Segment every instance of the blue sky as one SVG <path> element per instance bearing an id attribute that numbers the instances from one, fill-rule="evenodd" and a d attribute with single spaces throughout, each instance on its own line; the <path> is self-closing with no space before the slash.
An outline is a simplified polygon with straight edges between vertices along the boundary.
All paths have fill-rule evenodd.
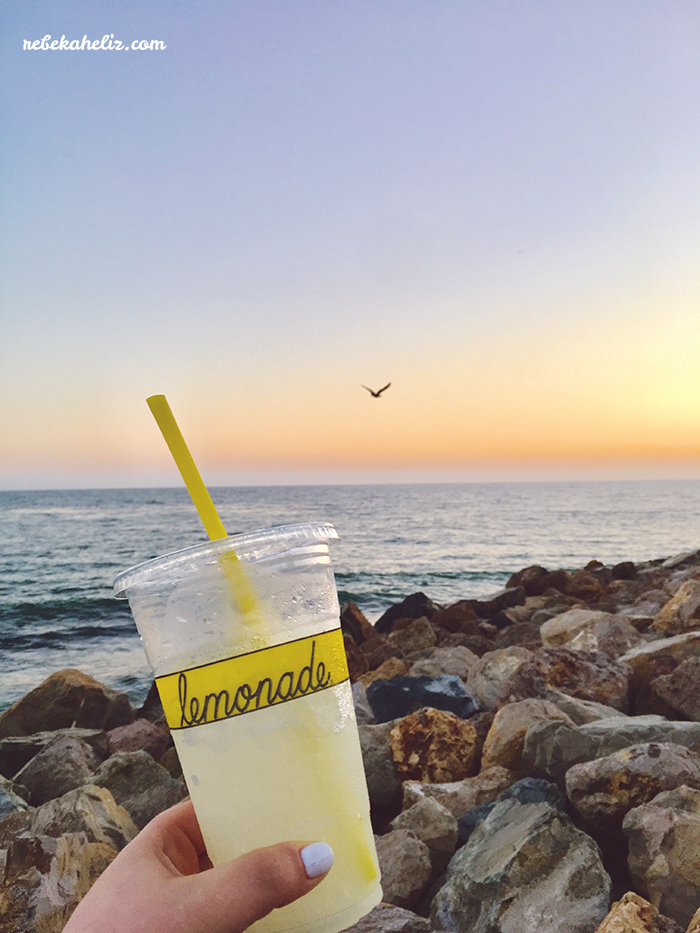
<path id="1" fill-rule="evenodd" d="M 205 474 L 218 482 L 369 478 L 573 475 L 700 475 L 700 273 L 697 259 L 700 242 L 700 55 L 700 7 L 694 2 L 331 2 L 11 2 L 2 8 L 2 175 L 0 353 L 0 487 L 177 483 L 143 399 L 149 394 L 167 394 Z M 160 51 L 23 51 L 23 39 L 60 38 L 159 39 L 167 45 Z M 359 385 L 393 385 L 381 400 L 371 399 Z"/>

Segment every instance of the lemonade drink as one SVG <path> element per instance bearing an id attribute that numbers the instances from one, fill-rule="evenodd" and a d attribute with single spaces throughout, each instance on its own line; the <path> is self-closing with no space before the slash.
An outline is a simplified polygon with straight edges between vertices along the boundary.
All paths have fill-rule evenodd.
<path id="1" fill-rule="evenodd" d="M 151 561 L 121 575 L 114 585 L 118 595 L 127 595 L 151 663 L 210 858 L 216 864 L 255 848 L 288 839 L 327 842 L 335 852 L 335 864 L 327 879 L 304 898 L 276 911 L 250 928 L 259 933 L 297 929 L 306 933 L 337 933 L 356 922 L 382 899 L 369 813 L 369 805 L 339 622 L 337 598 L 327 546 L 337 535 L 330 525 L 301 525 L 227 539 Z M 234 549 L 256 598 L 254 610 L 239 607 L 227 564 Z"/>

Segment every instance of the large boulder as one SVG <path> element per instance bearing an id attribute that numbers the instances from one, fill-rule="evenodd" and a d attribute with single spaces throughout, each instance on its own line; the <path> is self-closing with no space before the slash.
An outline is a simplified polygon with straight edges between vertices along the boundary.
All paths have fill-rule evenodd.
<path id="1" fill-rule="evenodd" d="M 52 674 L 40 685 L 15 703 L 0 715 L 0 737 L 30 735 L 34 733 L 72 727 L 102 730 L 106 731 L 132 721 L 134 712 L 127 696 L 104 685 L 78 670 L 66 669 Z"/>
<path id="2" fill-rule="evenodd" d="M 532 723 L 541 719 L 558 720 L 573 724 L 569 716 L 554 705 L 544 700 L 528 699 L 503 706 L 496 714 L 483 746 L 481 764 L 482 768 L 498 765 L 516 772 L 520 772 L 523 746 L 527 730 Z"/>
<path id="3" fill-rule="evenodd" d="M 404 780 L 438 783 L 458 781 L 474 773 L 476 769 L 478 750 L 478 740 L 476 731 L 470 723 L 450 713 L 426 707 L 398 721 L 391 731 L 390 738 L 391 753 L 397 769 Z"/>
<path id="4" fill-rule="evenodd" d="M 650 800 L 662 791 L 670 790 L 682 785 L 700 789 L 700 755 L 682 746 L 669 743 L 645 743 L 626 748 L 605 757 L 573 766 L 567 771 L 565 780 L 567 796 L 586 824 L 597 829 L 610 832 L 620 828 L 625 815 L 629 810 Z"/>
<path id="5" fill-rule="evenodd" d="M 628 840 L 629 849 L 628 862 L 631 877 L 635 887 L 640 891 L 664 914 L 672 918 L 685 929 L 700 906 L 700 791 L 684 786 L 659 794 L 645 804 L 629 811 L 623 823 L 623 830 Z"/>
<path id="6" fill-rule="evenodd" d="M 4 848 L 13 839 L 21 835 L 35 835 L 57 837 L 67 833 L 84 833 L 87 841 L 104 843 L 120 850 L 137 835 L 138 829 L 125 809 L 117 804 L 108 789 L 90 785 L 85 785 L 37 808 L 11 814 L 0 822 L 0 849 Z"/>
<path id="7" fill-rule="evenodd" d="M 540 779 L 525 778 L 518 781 L 502 792 L 492 803 L 482 804 L 469 811 L 459 818 L 457 825 L 458 831 L 458 845 L 462 845 L 468 840 L 475 829 L 491 812 L 498 802 L 508 799 L 515 799 L 524 804 L 537 804 L 545 802 L 567 815 L 567 799 L 565 793 L 556 785 Z"/>
<path id="8" fill-rule="evenodd" d="M 613 659 L 601 651 L 584 651 L 559 647 L 539 649 L 514 673 L 504 685 L 496 701 L 496 706 L 530 697 L 544 697 L 548 689 L 558 689 L 574 697 L 608 705 L 623 712 L 628 712 L 630 670 L 628 666 Z"/>
<path id="9" fill-rule="evenodd" d="M 540 720 L 535 722 L 528 728 L 523 748 L 522 767 L 524 773 L 563 785 L 566 772 L 573 765 L 603 757 L 630 746 L 647 742 L 669 742 L 681 745 L 700 753 L 700 723 L 674 722 L 651 715 L 635 717 L 620 717 L 596 721 L 579 726 L 572 726 L 562 722 Z"/>
<path id="10" fill-rule="evenodd" d="M 0 929 L 15 933 L 51 933 L 62 930 L 76 906 L 99 876 L 117 855 L 117 850 L 108 844 L 88 841 L 84 833 L 67 833 L 57 837 L 42 835 L 24 835 L 11 841 L 6 852 L 4 877 L 0 893 Z"/>
<path id="11" fill-rule="evenodd" d="M 399 907 L 409 908 L 417 904 L 429 884 L 432 873 L 430 854 L 428 846 L 407 829 L 396 829 L 383 836 L 375 837 L 378 860 L 381 872 L 383 896 L 384 901 Z"/>
<path id="12" fill-rule="evenodd" d="M 15 777 L 15 781 L 28 789 L 32 806 L 38 806 L 52 799 L 63 796 L 69 791 L 88 783 L 91 776 L 100 764 L 100 759 L 90 745 L 81 739 L 67 734 L 61 734 L 54 741 L 49 743 L 20 770 Z"/>
<path id="13" fill-rule="evenodd" d="M 456 933 L 593 933 L 607 912 L 611 883 L 603 867 L 600 851 L 593 840 L 575 827 L 567 817 L 547 803 L 527 804 L 511 799 L 499 802 L 450 862 L 445 883 L 434 899 L 431 910 L 431 928 Z"/>

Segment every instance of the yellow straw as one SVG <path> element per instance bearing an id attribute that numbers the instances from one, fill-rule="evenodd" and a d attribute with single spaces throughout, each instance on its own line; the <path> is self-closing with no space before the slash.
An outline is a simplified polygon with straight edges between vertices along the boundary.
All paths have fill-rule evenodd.
<path id="1" fill-rule="evenodd" d="M 212 541 L 227 537 L 226 531 L 179 428 L 169 405 L 164 395 L 154 395 L 146 400 L 168 446 L 208 535 Z"/>
<path id="2" fill-rule="evenodd" d="M 168 446 L 208 535 L 211 540 L 219 540 L 227 537 L 226 531 L 179 428 L 168 403 L 164 395 L 154 395 L 146 400 Z M 231 550 L 222 555 L 222 562 L 234 596 L 242 612 L 248 614 L 257 609 L 257 601 L 246 574 L 242 568 L 235 552 Z"/>

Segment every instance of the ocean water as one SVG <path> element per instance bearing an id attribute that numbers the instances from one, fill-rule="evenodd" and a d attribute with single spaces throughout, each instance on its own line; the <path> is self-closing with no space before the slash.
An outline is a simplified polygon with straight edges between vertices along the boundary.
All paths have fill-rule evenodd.
<path id="1" fill-rule="evenodd" d="M 653 559 L 700 547 L 700 480 L 664 481 L 323 486 L 214 488 L 211 493 L 229 534 L 303 521 L 332 521 L 341 537 L 331 550 L 341 602 L 354 601 L 373 622 L 392 603 L 419 589 L 441 605 L 486 594 L 502 587 L 513 572 L 534 563 L 553 568 L 577 569 L 594 558 L 608 564 Z M 142 700 L 152 679 L 126 602 L 112 598 L 112 582 L 118 573 L 139 562 L 207 540 L 185 489 L 0 492 L 0 711 L 56 670 L 73 666 L 130 695 L 135 704 Z"/>

